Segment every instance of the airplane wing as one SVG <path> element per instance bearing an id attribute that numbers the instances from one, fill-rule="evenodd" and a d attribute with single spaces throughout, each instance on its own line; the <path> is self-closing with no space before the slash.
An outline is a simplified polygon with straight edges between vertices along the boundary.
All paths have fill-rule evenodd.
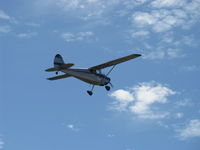
<path id="1" fill-rule="evenodd" d="M 98 70 L 108 67 L 119 64 L 120 63 L 127 61 L 131 59 L 137 58 L 138 57 L 142 55 L 140 54 L 134 54 L 120 58 L 110 61 L 107 62 L 96 66 L 90 67 L 89 70 Z"/>
<path id="2" fill-rule="evenodd" d="M 65 74 L 63 75 L 61 75 L 53 77 L 47 78 L 49 80 L 56 80 L 66 78 L 71 76 L 72 75 Z"/>

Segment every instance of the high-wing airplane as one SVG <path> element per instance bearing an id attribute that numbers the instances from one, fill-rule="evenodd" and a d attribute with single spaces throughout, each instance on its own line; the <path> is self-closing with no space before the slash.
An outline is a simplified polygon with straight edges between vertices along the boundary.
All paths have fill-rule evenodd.
<path id="1" fill-rule="evenodd" d="M 105 86 L 105 88 L 108 92 L 110 89 L 110 85 L 112 88 L 111 80 L 108 76 L 116 65 L 121 63 L 138 57 L 142 55 L 140 54 L 134 54 L 123 57 L 98 65 L 86 69 L 74 68 L 70 68 L 74 65 L 73 63 L 69 63 L 65 64 L 61 55 L 59 54 L 57 54 L 54 59 L 54 66 L 55 67 L 46 69 L 45 71 L 49 72 L 56 71 L 56 75 L 57 75 L 59 71 L 63 72 L 65 74 L 56 76 L 50 78 L 46 78 L 49 80 L 56 80 L 69 77 L 74 77 L 88 83 L 92 85 L 92 89 L 87 91 L 87 92 L 90 96 L 94 93 L 92 92 L 93 90 L 95 85 L 101 86 Z M 102 74 L 101 70 L 107 67 L 111 67 L 107 74 Z"/>

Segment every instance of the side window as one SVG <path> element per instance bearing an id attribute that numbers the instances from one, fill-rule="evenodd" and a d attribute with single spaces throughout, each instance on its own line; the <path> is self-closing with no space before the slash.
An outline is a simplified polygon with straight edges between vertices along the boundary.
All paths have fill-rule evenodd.
<path id="1" fill-rule="evenodd" d="M 90 70 L 91 73 L 95 73 L 96 75 L 96 70 Z"/>

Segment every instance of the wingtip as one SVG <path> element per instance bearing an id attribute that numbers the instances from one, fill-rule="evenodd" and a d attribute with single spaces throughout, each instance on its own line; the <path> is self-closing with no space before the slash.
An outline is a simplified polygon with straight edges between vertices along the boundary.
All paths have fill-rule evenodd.
<path id="1" fill-rule="evenodd" d="M 132 54 L 137 57 L 143 56 L 140 54 Z"/>

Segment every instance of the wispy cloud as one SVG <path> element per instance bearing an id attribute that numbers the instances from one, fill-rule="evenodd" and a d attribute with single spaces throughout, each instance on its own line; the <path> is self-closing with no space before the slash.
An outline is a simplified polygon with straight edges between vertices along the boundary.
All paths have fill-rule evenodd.
<path id="1" fill-rule="evenodd" d="M 190 99 L 185 99 L 178 101 L 175 103 L 176 107 L 182 107 L 191 106 L 192 104 Z"/>
<path id="2" fill-rule="evenodd" d="M 57 0 L 50 2 L 54 5 L 60 8 L 62 11 L 67 12 L 69 13 L 67 14 L 71 14 L 76 15 L 73 17 L 78 17 L 78 18 L 86 20 L 93 19 L 101 19 L 105 18 L 103 16 L 105 12 L 112 8 L 112 6 L 113 6 L 118 3 L 118 0 L 108 0 L 110 1 L 104 0 Z M 40 1 L 42 0 L 38 0 Z"/>
<path id="3" fill-rule="evenodd" d="M 184 115 L 182 112 L 179 112 L 175 114 L 175 118 L 179 119 L 185 116 Z"/>
<path id="4" fill-rule="evenodd" d="M 143 58 L 146 59 L 152 59 L 150 60 L 157 59 L 166 59 L 181 58 L 185 56 L 179 49 L 173 48 L 158 48 L 155 50 L 144 52 L 144 54 Z"/>
<path id="5" fill-rule="evenodd" d="M 35 32 L 28 32 L 26 33 L 21 33 L 17 34 L 17 37 L 27 39 L 31 38 L 37 35 L 37 33 Z"/>
<path id="6" fill-rule="evenodd" d="M 135 38 L 142 37 L 149 37 L 147 36 L 151 33 L 148 31 L 144 30 L 141 30 L 137 31 L 130 31 L 131 37 Z"/>
<path id="7" fill-rule="evenodd" d="M 140 83 L 132 88 L 128 90 L 119 90 L 115 91 L 108 96 L 115 98 L 115 101 L 112 103 L 111 108 L 112 110 L 123 111 L 127 111 L 135 115 L 140 118 L 147 119 L 159 119 L 167 117 L 169 114 L 168 112 L 164 112 L 160 111 L 154 109 L 153 104 L 159 103 L 164 105 L 167 101 L 167 97 L 176 94 L 176 92 L 170 89 L 166 86 L 156 82 L 142 82 L 144 83 Z"/>
<path id="8" fill-rule="evenodd" d="M 75 127 L 75 125 L 73 124 L 69 124 L 68 123 L 67 128 L 73 131 L 79 131 L 79 128 Z"/>
<path id="9" fill-rule="evenodd" d="M 2 10 L 0 10 L 0 19 L 10 20 L 12 18 Z"/>
<path id="10" fill-rule="evenodd" d="M 188 65 L 190 66 L 186 66 L 182 67 L 182 70 L 190 72 L 195 71 L 200 71 L 200 67 L 196 65 Z"/>
<path id="11" fill-rule="evenodd" d="M 41 26 L 39 23 L 31 22 L 25 24 L 32 27 L 35 27 L 36 28 Z"/>
<path id="12" fill-rule="evenodd" d="M 66 32 L 61 34 L 61 37 L 67 42 L 81 41 L 87 39 L 87 40 L 94 35 L 93 32 L 89 31 L 85 31 L 87 32 L 77 32 L 79 33 Z"/>
<path id="13" fill-rule="evenodd" d="M 5 143 L 1 138 L 0 141 L 0 149 L 3 149 Z"/>
<path id="14" fill-rule="evenodd" d="M 196 119 L 192 120 L 190 120 L 189 123 L 186 124 L 184 128 L 179 129 L 175 130 L 178 132 L 178 136 L 181 140 L 185 140 L 190 138 L 199 137 L 200 137 L 200 120 Z"/>
<path id="15" fill-rule="evenodd" d="M 3 25 L 5 26 L 0 26 L 0 33 L 9 33 L 11 31 L 11 27 L 8 25 Z"/>
<path id="16" fill-rule="evenodd" d="M 107 137 L 111 138 L 115 137 L 115 134 L 108 134 Z"/>
<path id="17" fill-rule="evenodd" d="M 185 5 L 186 4 L 186 0 L 155 0 L 150 4 L 154 7 L 160 8 L 167 7 L 180 7 Z"/>
<path id="18" fill-rule="evenodd" d="M 185 19 L 184 15 L 181 16 L 181 17 L 177 15 L 177 13 L 172 11 L 166 10 L 155 10 L 151 12 L 137 12 L 133 14 L 132 19 L 133 19 L 133 23 L 137 25 L 142 28 L 147 26 L 152 27 L 153 30 L 157 32 L 160 32 L 167 31 L 174 27 L 182 25 L 186 21 L 182 20 Z M 182 13 L 184 13 L 183 11 Z"/>

